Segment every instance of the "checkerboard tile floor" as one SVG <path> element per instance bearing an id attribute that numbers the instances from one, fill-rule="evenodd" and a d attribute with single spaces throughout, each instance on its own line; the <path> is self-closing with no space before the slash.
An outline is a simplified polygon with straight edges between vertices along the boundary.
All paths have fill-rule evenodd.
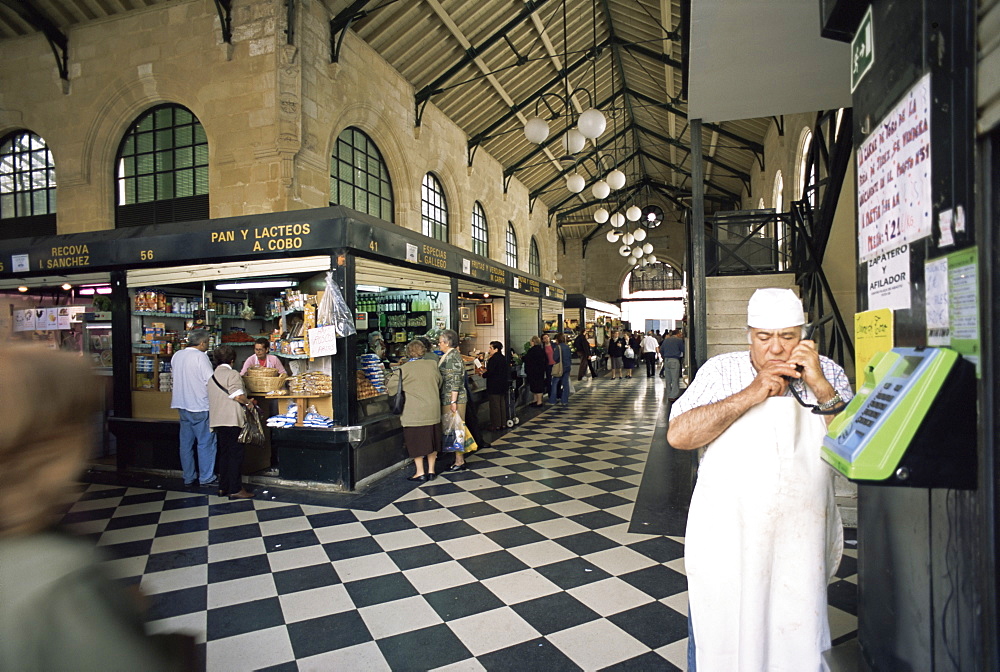
<path id="1" fill-rule="evenodd" d="M 470 459 L 470 471 L 450 473 L 407 491 L 390 503 L 370 506 L 366 498 L 331 498 L 331 506 L 272 490 L 252 500 L 232 501 L 155 483 L 146 488 L 91 483 L 66 517 L 68 526 L 94 536 L 111 558 L 108 568 L 123 581 L 139 585 L 149 599 L 148 628 L 151 632 L 189 632 L 197 637 L 207 670 L 506 670 L 685 669 L 687 638 L 683 538 L 629 533 L 629 521 L 658 414 L 665 412 L 662 381 L 637 378 L 630 381 L 597 380 L 581 383 L 568 408 L 552 408 L 518 427 Z M 856 635 L 856 545 L 849 548 L 828 596 L 832 635 L 836 644 Z"/>

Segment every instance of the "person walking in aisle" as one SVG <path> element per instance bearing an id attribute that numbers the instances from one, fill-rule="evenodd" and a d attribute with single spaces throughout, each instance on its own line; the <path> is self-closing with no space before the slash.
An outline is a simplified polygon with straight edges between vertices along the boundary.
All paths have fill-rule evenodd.
<path id="1" fill-rule="evenodd" d="M 545 384 L 545 388 L 548 389 L 551 379 L 552 368 L 554 364 L 553 353 L 553 346 L 551 342 L 551 338 L 549 334 L 543 334 L 541 337 L 542 345 L 546 355 Z"/>
<path id="2" fill-rule="evenodd" d="M 492 431 L 502 431 L 506 423 L 507 415 L 507 394 L 510 383 L 510 368 L 507 360 L 503 352 L 503 344 L 498 341 L 491 341 L 489 345 L 489 357 L 486 363 L 486 369 L 483 375 L 486 379 L 490 410 L 490 423 Z"/>
<path id="3" fill-rule="evenodd" d="M 620 379 L 624 376 L 622 372 L 623 366 L 623 356 L 627 343 L 618 330 L 613 330 L 611 338 L 608 342 L 608 355 L 610 359 L 611 367 L 611 379 Z"/>
<path id="4" fill-rule="evenodd" d="M 560 403 L 564 406 L 568 405 L 571 370 L 571 351 L 566 342 L 565 334 L 556 334 L 556 343 L 554 347 L 554 357 L 561 369 L 558 376 L 553 373 L 549 396 L 549 404 L 555 404 L 557 399 L 560 399 Z"/>
<path id="5" fill-rule="evenodd" d="M 537 336 L 532 336 L 530 340 L 531 346 L 523 358 L 525 373 L 530 391 L 533 395 L 533 402 L 529 405 L 533 407 L 540 407 L 544 405 L 543 400 L 545 389 L 545 375 L 546 359 L 544 350 L 541 344 L 541 339 Z"/>
<path id="6" fill-rule="evenodd" d="M 678 329 L 668 333 L 661 343 L 660 352 L 664 362 L 660 375 L 666 377 L 667 387 L 667 395 L 670 401 L 675 401 L 680 395 L 680 389 L 679 385 L 681 364 L 684 352 L 684 340 L 680 338 Z"/>
<path id="7" fill-rule="evenodd" d="M 626 332 L 626 347 L 623 359 L 625 373 L 625 377 L 631 379 L 633 376 L 633 370 L 637 367 L 641 350 L 641 341 L 636 333 Z"/>
<path id="8" fill-rule="evenodd" d="M 647 378 L 653 378 L 656 374 L 656 357 L 659 352 L 659 344 L 651 329 L 642 340 L 641 344 L 643 361 L 645 362 L 647 374 Z"/>
<path id="9" fill-rule="evenodd" d="M 217 447 L 216 438 L 209 425 L 209 404 L 207 384 L 213 373 L 212 365 L 207 354 L 210 336 L 207 330 L 195 330 L 189 333 L 187 347 L 175 353 L 171 359 L 173 383 L 171 408 L 179 409 L 179 451 L 184 484 L 190 486 L 199 483 L 203 486 L 216 486 L 219 479 L 214 474 Z M 195 459 L 195 446 L 197 446 L 197 463 Z"/>
<path id="10" fill-rule="evenodd" d="M 573 344 L 577 355 L 580 359 L 578 371 L 578 381 L 582 381 L 588 371 L 591 353 L 591 347 L 584 331 L 582 329 L 575 339 Z M 593 372 L 591 371 L 592 378 L 594 377 Z"/>

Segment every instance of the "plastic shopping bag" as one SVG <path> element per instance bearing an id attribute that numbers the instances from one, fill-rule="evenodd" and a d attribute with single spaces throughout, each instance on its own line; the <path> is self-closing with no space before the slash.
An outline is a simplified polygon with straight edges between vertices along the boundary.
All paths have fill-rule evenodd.
<path id="1" fill-rule="evenodd" d="M 464 433 L 464 448 L 463 452 L 467 454 L 473 452 L 479 448 L 468 426 L 464 425 L 465 430 Z"/>
<path id="2" fill-rule="evenodd" d="M 442 452 L 464 452 L 465 448 L 465 436 L 467 429 L 461 419 L 456 412 L 449 412 L 444 424 Z"/>
<path id="3" fill-rule="evenodd" d="M 317 325 L 322 326 L 335 325 L 338 336 L 343 337 L 357 334 L 354 322 L 355 316 L 346 303 L 339 287 L 333 277 L 333 271 L 327 271 L 325 281 L 325 291 L 317 310 Z"/>

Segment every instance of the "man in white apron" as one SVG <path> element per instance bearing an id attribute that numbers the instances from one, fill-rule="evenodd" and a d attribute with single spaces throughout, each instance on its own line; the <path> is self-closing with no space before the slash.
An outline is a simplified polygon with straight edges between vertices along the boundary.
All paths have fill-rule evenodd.
<path id="1" fill-rule="evenodd" d="M 690 665 L 699 672 L 774 671 L 798 672 L 822 669 L 821 653 L 830 647 L 826 585 L 838 567 L 843 545 L 841 520 L 833 499 L 832 472 L 821 462 L 820 449 L 830 416 L 812 412 L 836 412 L 853 396 L 843 368 L 817 353 L 813 340 L 803 340 L 805 319 L 802 304 L 790 289 L 758 289 L 748 303 L 749 352 L 726 353 L 707 360 L 692 383 L 671 409 L 668 438 L 671 447 L 684 450 L 706 447 L 689 511 L 685 543 L 691 632 Z"/>

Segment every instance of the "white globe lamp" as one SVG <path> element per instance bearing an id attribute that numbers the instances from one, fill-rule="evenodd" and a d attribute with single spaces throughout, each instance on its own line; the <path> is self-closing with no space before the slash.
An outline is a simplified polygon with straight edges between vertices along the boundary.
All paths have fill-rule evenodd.
<path id="1" fill-rule="evenodd" d="M 623 188 L 626 182 L 626 177 L 624 173 L 616 168 L 609 173 L 605 178 L 607 183 L 613 191 Z"/>
<path id="2" fill-rule="evenodd" d="M 610 217 L 609 213 L 606 209 L 602 207 L 595 210 L 594 215 L 594 219 L 596 223 L 602 224 L 608 221 Z"/>
<path id="3" fill-rule="evenodd" d="M 563 137 L 563 148 L 566 153 L 571 154 L 575 154 L 581 151 L 584 147 L 586 143 L 586 139 L 576 128 L 570 128 Z"/>
<path id="4" fill-rule="evenodd" d="M 613 227 L 618 228 L 625 224 L 625 217 L 620 213 L 616 213 L 611 216 L 611 223 Z"/>
<path id="5" fill-rule="evenodd" d="M 633 234 L 629 233 L 625 233 L 623 237 L 623 242 L 626 244 L 631 245 L 633 244 L 635 240 Z"/>
<path id="6" fill-rule="evenodd" d="M 545 141 L 549 134 L 549 127 L 547 122 L 542 118 L 537 116 L 533 116 L 526 121 L 524 128 L 524 134 L 527 140 L 535 144 L 539 144 Z"/>
<path id="7" fill-rule="evenodd" d="M 645 229 L 641 228 L 637 228 L 637 229 L 634 233 L 634 239 L 641 242 L 646 239 L 647 233 Z"/>
<path id="8" fill-rule="evenodd" d="M 655 255 L 649 255 L 649 257 L 648 257 L 650 265 L 653 265 L 657 263 L 657 259 Z"/>
<path id="9" fill-rule="evenodd" d="M 592 189 L 592 193 L 595 198 L 599 200 L 606 198 L 610 193 L 611 189 L 607 182 L 600 180 L 593 184 Z"/>
<path id="10" fill-rule="evenodd" d="M 585 180 L 583 176 L 575 172 L 566 176 L 566 185 L 568 190 L 573 193 L 578 193 L 582 192 L 585 186 Z"/>
<path id="11" fill-rule="evenodd" d="M 626 216 L 628 220 L 633 222 L 638 221 L 642 214 L 641 209 L 634 205 L 628 208 L 626 212 Z"/>
<path id="12" fill-rule="evenodd" d="M 630 256 L 627 261 L 633 266 L 637 265 L 639 260 L 638 257 L 632 256 Z"/>
<path id="13" fill-rule="evenodd" d="M 619 247 L 619 254 L 624 257 L 628 257 L 632 255 L 632 249 L 627 245 L 623 245 Z"/>
<path id="14" fill-rule="evenodd" d="M 607 123 L 604 115 L 597 109 L 591 108 L 584 111 L 579 117 L 577 127 L 582 135 L 586 138 L 591 139 L 595 139 L 601 135 L 606 128 Z"/>
<path id="15" fill-rule="evenodd" d="M 644 253 L 642 247 L 636 247 L 634 248 L 633 248 L 631 253 L 634 258 L 638 259 L 643 256 Z"/>
<path id="16" fill-rule="evenodd" d="M 654 249 L 653 245 L 648 242 L 643 245 L 642 246 L 641 248 L 644 254 L 652 254 L 652 253 Z"/>
<path id="17" fill-rule="evenodd" d="M 607 233 L 606 236 L 607 240 L 611 243 L 616 243 L 619 239 L 619 232 L 612 230 Z"/>

